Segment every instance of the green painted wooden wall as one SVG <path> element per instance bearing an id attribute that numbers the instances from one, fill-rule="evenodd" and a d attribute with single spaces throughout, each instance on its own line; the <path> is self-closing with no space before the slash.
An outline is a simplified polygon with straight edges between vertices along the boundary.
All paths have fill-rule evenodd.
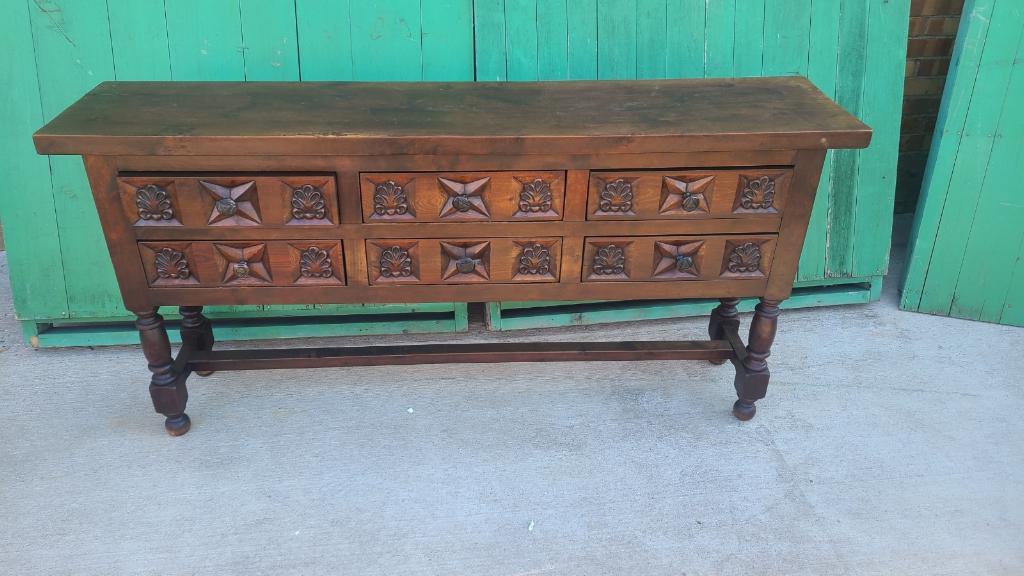
<path id="1" fill-rule="evenodd" d="M 1024 4 L 1016 0 L 970 0 L 966 3 L 941 107 L 911 238 L 911 247 L 901 301 L 903 309 L 1024 326 L 1024 195 L 1017 174 L 1024 162 Z"/>
<path id="2" fill-rule="evenodd" d="M 317 0 L 3 0 L 0 35 L 7 50 L 0 62 L 4 95 L 0 105 L 0 169 L 6 184 L 0 198 L 18 318 L 28 320 L 125 318 L 81 163 L 77 158 L 36 156 L 29 138 L 32 132 L 101 80 L 537 80 L 773 75 L 802 74 L 876 130 L 870 149 L 829 154 L 798 278 L 804 285 L 877 280 L 887 268 L 909 2 L 885 0 Z"/>

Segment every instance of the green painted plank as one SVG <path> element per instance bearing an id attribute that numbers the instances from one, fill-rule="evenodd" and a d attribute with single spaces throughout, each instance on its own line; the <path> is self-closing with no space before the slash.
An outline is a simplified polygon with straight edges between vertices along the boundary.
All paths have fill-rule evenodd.
<path id="1" fill-rule="evenodd" d="M 422 79 L 436 81 L 465 81 L 474 79 L 472 0 L 429 0 L 421 3 L 422 47 Z"/>
<path id="2" fill-rule="evenodd" d="M 568 56 L 569 78 L 576 80 L 598 79 L 598 31 L 597 18 L 598 4 L 597 0 L 571 0 L 566 3 L 568 28 Z"/>
<path id="3" fill-rule="evenodd" d="M 636 22 L 637 30 L 637 68 L 636 72 L 638 78 L 667 78 L 667 50 L 668 36 L 667 5 L 666 0 L 637 0 L 636 5 L 637 18 Z"/>
<path id="4" fill-rule="evenodd" d="M 538 79 L 538 46 L 537 23 L 538 14 L 536 0 L 505 0 L 506 52 L 507 79 L 515 81 L 529 81 Z"/>
<path id="5" fill-rule="evenodd" d="M 1020 42 L 1024 27 L 1016 13 L 1020 4 L 999 1 L 994 8 L 992 22 L 978 69 L 979 82 L 975 85 L 948 190 L 954 205 L 947 206 L 940 220 L 928 272 L 928 278 L 923 290 L 919 309 L 924 312 L 948 314 L 964 256 L 965 242 L 974 219 L 983 183 L 1005 99 L 1008 97 L 1009 67 L 1015 55 L 1013 48 Z"/>
<path id="6" fill-rule="evenodd" d="M 735 76 L 735 68 L 734 51 L 736 43 L 735 33 L 736 7 L 735 0 L 709 0 L 707 4 L 705 24 L 705 77 L 730 77 Z"/>
<path id="7" fill-rule="evenodd" d="M 811 0 L 773 0 L 764 17 L 764 44 L 763 67 L 764 75 L 807 75 L 811 21 Z"/>
<path id="8" fill-rule="evenodd" d="M 1017 181 L 1020 168 L 1024 163 L 1024 108 L 1020 106 L 1024 91 L 1024 38 L 1019 38 L 1016 47 L 990 45 L 988 49 L 1004 50 L 1008 66 L 997 71 L 1010 77 L 984 180 L 981 184 L 979 203 L 969 235 L 965 240 L 965 249 L 962 267 L 959 271 L 950 311 L 951 316 L 995 322 L 1000 319 L 1016 267 L 1023 265 L 1017 261 L 1019 248 L 1024 239 L 1024 202 L 1019 188 L 1006 183 Z M 1020 25 L 1024 27 L 1024 5 L 1020 5 L 1021 10 L 1006 18 L 1015 17 Z"/>
<path id="9" fill-rule="evenodd" d="M 507 80 L 505 12 L 505 0 L 474 0 L 474 20 L 476 75 L 476 81 L 502 81 Z"/>
<path id="10" fill-rule="evenodd" d="M 860 112 L 860 119 L 874 129 L 870 146 L 861 152 L 856 187 L 857 201 L 853 224 L 853 276 L 883 275 L 887 272 L 891 241 L 902 106 L 909 11 L 909 4 L 902 2 L 881 2 L 873 6 L 869 15 L 865 74 L 862 81 L 866 87 Z"/>
<path id="11" fill-rule="evenodd" d="M 851 276 L 853 267 L 854 219 L 858 197 L 861 191 L 854 188 L 859 169 L 860 150 L 836 150 L 834 154 L 832 179 L 834 184 L 830 191 L 827 231 L 825 276 L 830 277 Z M 838 66 L 839 74 L 836 87 L 836 102 L 855 115 L 859 117 L 865 88 L 863 80 L 866 66 L 866 51 L 867 25 L 870 7 L 875 6 L 860 0 L 842 0 L 839 22 Z"/>
<path id="12" fill-rule="evenodd" d="M 170 53 L 168 48 L 164 0 L 107 0 L 111 41 L 113 54 L 115 75 L 118 80 L 169 80 L 171 76 L 170 67 Z"/>
<path id="13" fill-rule="evenodd" d="M 508 330 L 546 328 L 658 319 L 700 316 L 707 315 L 719 302 L 715 299 L 697 299 L 699 300 L 602 302 L 529 309 L 506 307 L 507 303 L 494 303 L 490 313 L 498 317 L 492 321 L 492 329 Z M 864 284 L 808 289 L 796 289 L 791 297 L 780 306 L 786 309 L 866 303 L 872 299 L 872 286 Z M 751 312 L 759 300 L 755 298 L 742 298 L 738 307 L 741 312 Z"/>
<path id="14" fill-rule="evenodd" d="M 834 0 L 814 0 L 811 6 L 808 78 L 828 96 L 835 98 L 838 54 L 840 4 Z M 826 155 L 799 264 L 797 280 L 806 282 L 825 278 L 825 264 L 830 190 L 836 185 L 848 186 L 852 183 L 834 183 L 832 176 L 834 152 L 829 151 Z"/>
<path id="15" fill-rule="evenodd" d="M 1003 309 L 998 321 L 1003 324 L 1018 326 L 1024 326 L 1024 241 L 1018 248 L 1016 264 L 1013 276 L 1009 284 Z"/>
<path id="16" fill-rule="evenodd" d="M 705 76 L 706 12 L 706 0 L 666 0 L 666 18 L 668 30 L 666 68 L 668 77 L 689 78 L 697 78 Z"/>
<path id="17" fill-rule="evenodd" d="M 761 76 L 764 64 L 765 42 L 765 37 L 768 33 L 766 26 L 766 19 L 765 0 L 736 0 L 736 10 L 737 17 L 734 24 L 736 42 L 734 50 L 734 68 L 736 76 Z M 773 2 L 771 11 L 779 10 Z"/>
<path id="18" fill-rule="evenodd" d="M 637 72 L 637 0 L 600 0 L 597 6 L 597 25 L 598 79 L 636 79 Z"/>
<path id="19" fill-rule="evenodd" d="M 902 288 L 901 307 L 910 310 L 918 310 L 941 218 L 949 199 L 949 186 L 976 84 L 978 67 L 991 23 L 995 0 L 967 0 L 964 13 L 971 16 L 963 20 L 959 29 L 952 59 L 953 64 L 948 75 L 937 122 L 936 137 L 931 149 L 908 246 L 908 255 Z"/>
<path id="20" fill-rule="evenodd" d="M 350 0 L 296 0 L 296 22 L 300 72 L 301 79 L 308 81 L 343 81 L 352 80 L 353 74 L 350 10 Z"/>
<path id="21" fill-rule="evenodd" d="M 570 0 L 537 0 L 537 11 L 538 77 L 542 80 L 563 80 L 569 78 L 569 38 L 567 3 Z"/>
<path id="22" fill-rule="evenodd" d="M 422 79 L 422 63 L 420 5 L 419 0 L 364 0 L 350 4 L 352 36 L 353 72 L 355 79 L 363 81 L 410 81 Z"/>
<path id="23" fill-rule="evenodd" d="M 203 0 L 166 0 L 165 4 L 171 71 L 173 80 L 233 80 L 240 81 L 245 79 L 245 70 L 238 0 L 221 0 L 214 2 Z"/>
<path id="24" fill-rule="evenodd" d="M 44 123 L 34 50 L 30 11 L 40 10 L 36 5 L 20 1 L 7 8 L 0 22 L 0 37 L 4 38 L 5 54 L 0 60 L 0 78 L 5 87 L 0 98 L 0 168 L 8 189 L 0 194 L 0 215 L 8 258 L 8 268 L 14 304 L 19 318 L 67 317 L 69 312 L 63 272 L 49 161 L 47 157 L 36 155 L 30 135 Z"/>
<path id="25" fill-rule="evenodd" d="M 238 0 L 240 13 L 244 60 L 244 73 L 246 81 L 299 81 L 299 69 L 296 18 L 296 8 L 294 0 Z"/>
<path id="26" fill-rule="evenodd" d="M 38 67 L 38 76 L 44 120 L 49 120 L 100 82 L 114 78 L 113 58 L 107 12 L 85 3 L 58 3 L 41 1 L 33 4 L 31 15 Z M 122 310 L 109 256 L 106 250 L 97 248 L 105 246 L 95 207 L 82 162 L 79 157 L 55 156 L 49 159 L 57 221 L 60 232 L 61 259 L 68 298 L 69 315 L 110 315 Z"/>

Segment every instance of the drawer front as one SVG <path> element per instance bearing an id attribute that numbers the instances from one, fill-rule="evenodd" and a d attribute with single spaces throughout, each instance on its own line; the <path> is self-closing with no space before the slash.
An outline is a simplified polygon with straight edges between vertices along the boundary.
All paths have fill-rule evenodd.
<path id="1" fill-rule="evenodd" d="M 287 241 L 246 242 L 212 241 L 196 242 L 139 242 L 139 250 L 149 285 L 153 287 L 215 287 L 238 288 L 256 286 L 292 286 L 345 285 L 345 275 L 342 245 L 338 240 Z"/>
<path id="2" fill-rule="evenodd" d="M 736 278 L 766 278 L 770 271 L 776 239 L 773 235 L 752 236 L 677 236 L 655 237 L 589 237 L 585 239 L 582 272 L 582 281 L 587 282 L 642 281 L 694 281 Z"/>
<path id="3" fill-rule="evenodd" d="M 184 175 L 172 174 L 134 175 L 118 177 L 122 207 L 126 217 L 135 226 L 164 226 L 194 228 L 218 227 L 301 226 L 332 225 L 338 223 L 338 205 L 334 175 L 327 174 L 236 175 L 196 174 Z"/>
<path id="4" fill-rule="evenodd" d="M 537 172 L 363 173 L 360 178 L 361 197 L 364 222 L 432 222 L 561 220 L 563 212 L 565 172 L 543 171 Z"/>
<path id="5" fill-rule="evenodd" d="M 545 237 L 541 238 L 492 238 L 412 239 L 372 239 L 366 241 L 369 282 L 374 285 L 558 282 L 562 238 Z"/>
<path id="6" fill-rule="evenodd" d="M 761 168 L 731 170 L 637 171 L 591 171 L 588 199 L 588 219 L 602 220 L 718 218 L 753 217 L 777 214 L 783 210 L 792 174 L 791 169 Z"/>

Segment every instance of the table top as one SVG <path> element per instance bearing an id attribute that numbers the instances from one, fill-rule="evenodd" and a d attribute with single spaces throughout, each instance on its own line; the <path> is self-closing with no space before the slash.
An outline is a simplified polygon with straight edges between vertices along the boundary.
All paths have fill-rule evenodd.
<path id="1" fill-rule="evenodd" d="M 870 142 L 871 130 L 801 77 L 608 81 L 405 83 L 321 82 L 103 82 L 33 135 L 38 152 L 49 154 L 143 155 L 344 155 L 409 154 L 449 155 L 577 153 L 582 154 L 834 148 L 861 148 Z"/>

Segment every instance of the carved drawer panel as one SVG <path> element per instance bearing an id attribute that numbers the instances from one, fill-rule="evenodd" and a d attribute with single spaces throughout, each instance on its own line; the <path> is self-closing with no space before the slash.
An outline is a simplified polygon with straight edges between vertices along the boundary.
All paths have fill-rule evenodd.
<path id="1" fill-rule="evenodd" d="M 546 238 L 420 239 L 396 240 L 390 239 L 370 240 L 366 242 L 369 282 L 375 285 L 488 283 L 555 282 L 559 280 L 559 268 L 561 253 L 561 238 Z"/>
<path id="2" fill-rule="evenodd" d="M 562 220 L 564 193 L 564 172 L 544 171 L 533 172 L 363 173 L 360 179 L 363 218 L 365 222 L 416 222 L 507 221 Z"/>
<path id="3" fill-rule="evenodd" d="M 338 223 L 338 206 L 334 175 L 325 174 L 286 174 L 270 176 L 224 175 L 134 174 L 118 178 L 121 202 L 126 218 L 135 226 L 174 226 L 196 228 L 212 227 L 332 225 Z"/>
<path id="4" fill-rule="evenodd" d="M 725 170 L 641 171 L 614 172 L 608 171 L 591 171 L 588 200 L 588 219 L 673 219 L 750 217 L 777 214 L 783 210 L 792 173 L 791 169 L 750 168 Z"/>
<path id="5" fill-rule="evenodd" d="M 587 282 L 630 281 L 695 281 L 725 278 L 763 278 L 768 276 L 771 267 L 776 237 L 771 235 L 754 236 L 681 236 L 653 237 L 589 237 L 585 239 L 582 272 L 582 281 Z"/>
<path id="6" fill-rule="evenodd" d="M 139 242 L 139 250 L 149 285 L 155 287 L 220 287 L 345 285 L 345 274 L 341 243 L 336 240 L 290 241 L 244 242 L 214 241 L 210 242 Z"/>

